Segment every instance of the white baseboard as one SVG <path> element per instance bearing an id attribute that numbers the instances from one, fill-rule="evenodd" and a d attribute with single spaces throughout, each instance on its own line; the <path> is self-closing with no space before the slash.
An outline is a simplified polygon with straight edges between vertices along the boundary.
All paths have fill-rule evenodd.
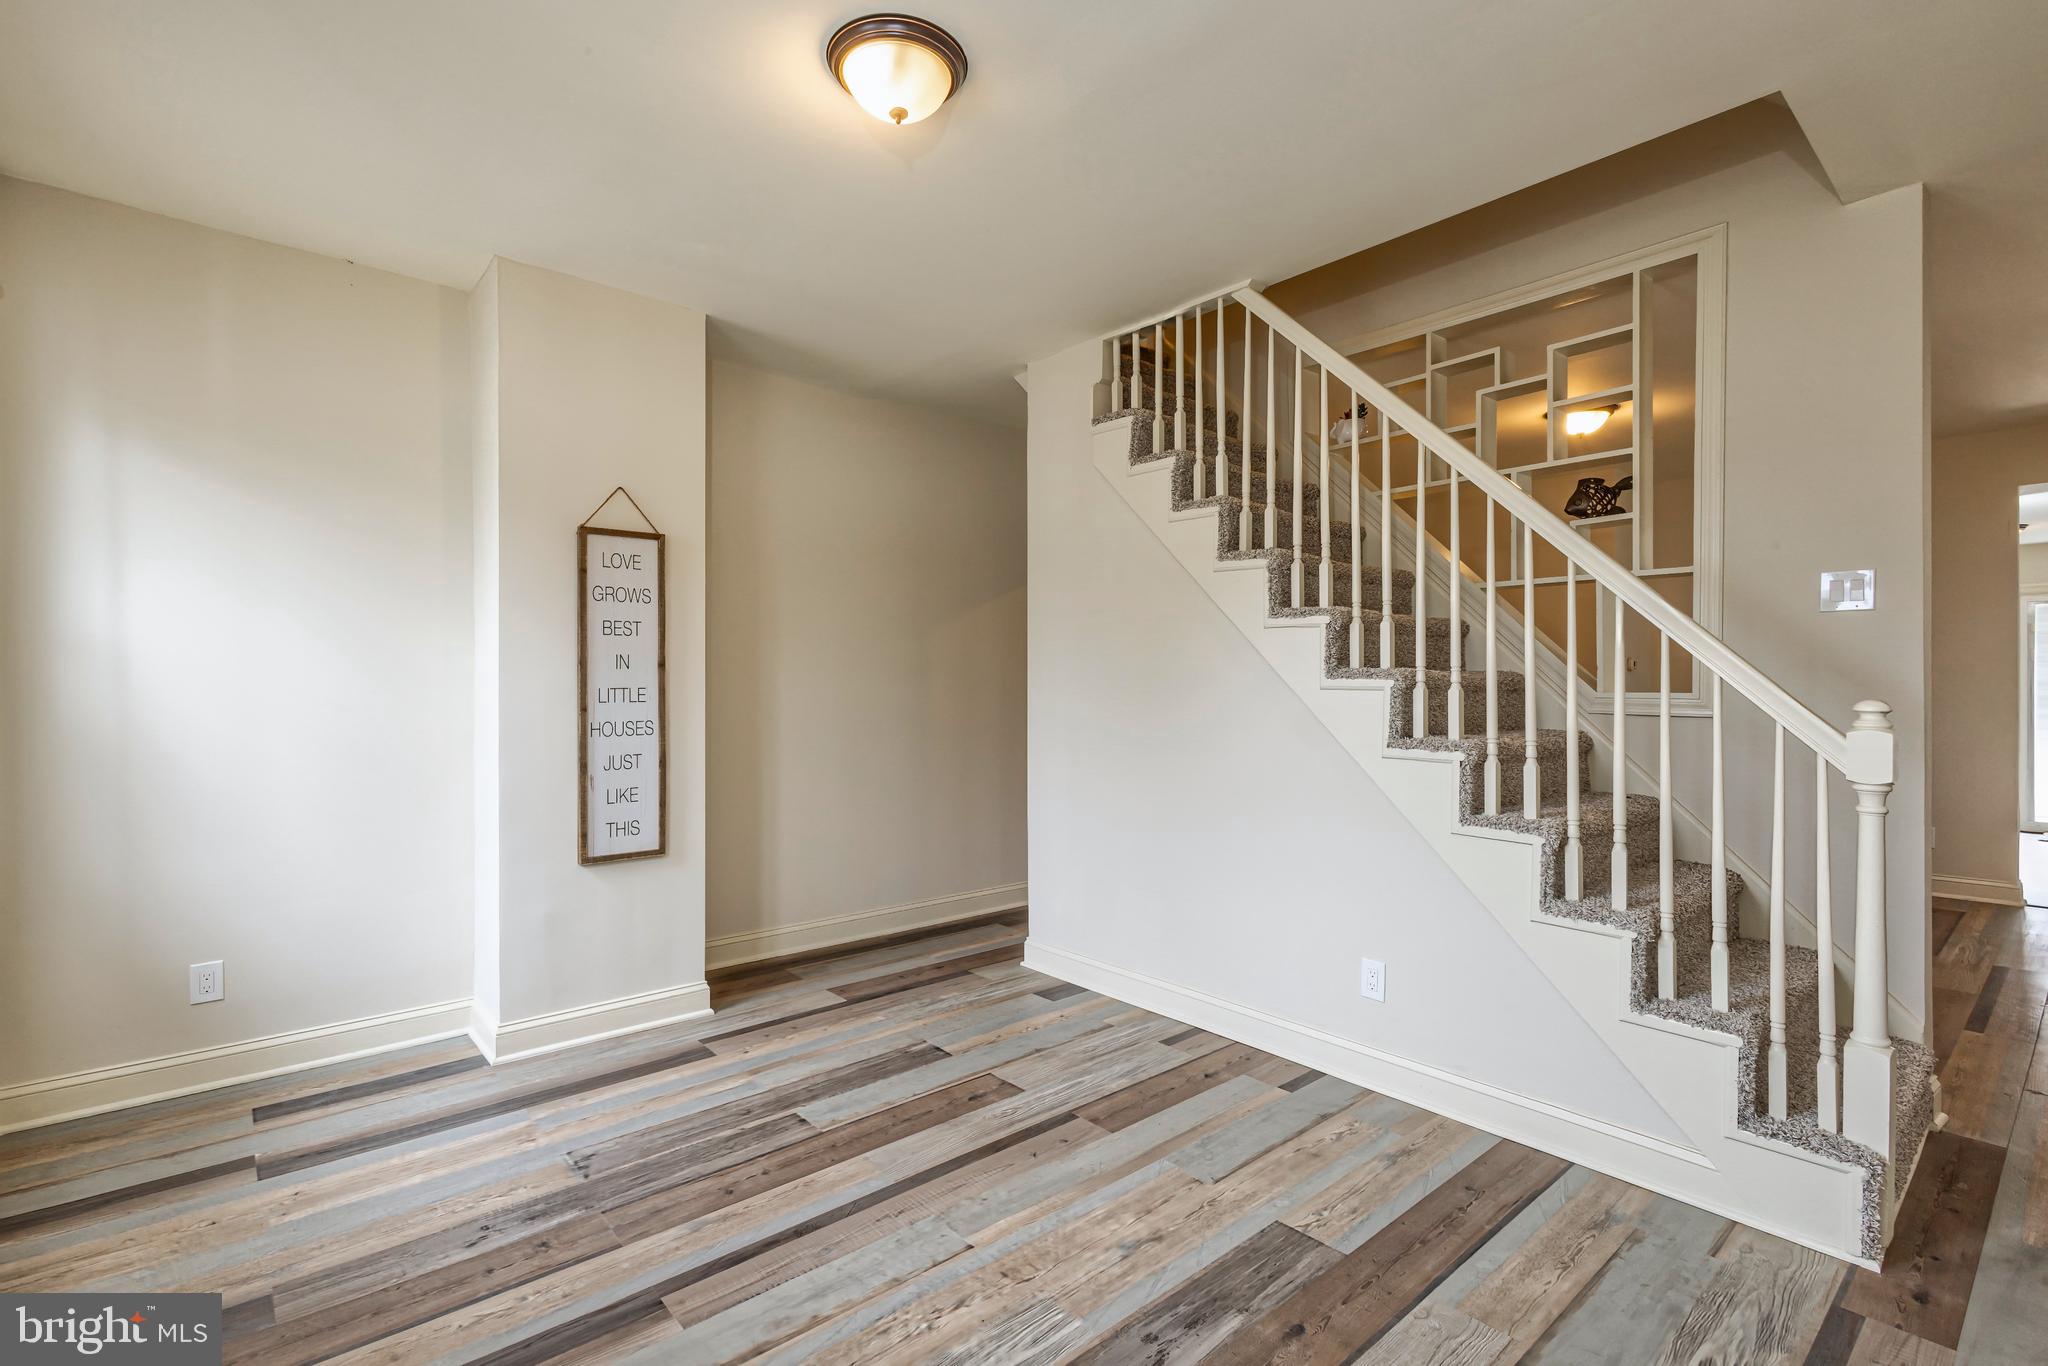
<path id="1" fill-rule="evenodd" d="M 919 901 L 713 938 L 706 945 L 707 967 L 719 969 L 761 960 L 815 951 L 853 942 L 927 928 L 1023 907 L 1027 901 L 1027 884 L 1022 882 Z"/>
<path id="2" fill-rule="evenodd" d="M 1990 879 L 1936 874 L 1931 880 L 1931 892 L 1933 896 L 2007 907 L 2019 907 L 2025 904 L 2024 890 L 2019 882 L 2000 879 Z"/>
<path id="3" fill-rule="evenodd" d="M 504 1022 L 493 1020 L 481 1005 L 470 1003 L 466 1010 L 467 1033 L 493 1065 L 648 1029 L 711 1015 L 709 985 L 702 981 Z"/>
<path id="4" fill-rule="evenodd" d="M 17 1084 L 0 1090 L 0 1134 L 275 1076 L 462 1035 L 470 1018 L 471 1002 L 462 1000 L 415 1008 Z"/>
<path id="5" fill-rule="evenodd" d="M 245 1083 L 467 1034 L 492 1064 L 710 1015 L 709 985 L 699 982 L 499 1024 L 474 1000 L 453 1001 L 17 1084 L 0 1089 L 0 1134 Z"/>

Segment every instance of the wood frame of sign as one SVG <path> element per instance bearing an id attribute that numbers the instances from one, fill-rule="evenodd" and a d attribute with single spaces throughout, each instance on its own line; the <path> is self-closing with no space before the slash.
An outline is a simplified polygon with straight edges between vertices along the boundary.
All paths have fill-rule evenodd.
<path id="1" fill-rule="evenodd" d="M 577 528 L 578 584 L 578 723 L 579 728 L 578 863 L 588 865 L 662 856 L 667 852 L 666 742 L 667 738 L 665 536 L 659 532 L 619 530 L 585 525 Z M 631 682 L 632 669 L 618 667 L 633 651 L 607 650 L 614 663 L 597 671 L 605 677 L 594 680 L 591 659 L 594 594 L 591 578 L 594 537 L 653 543 L 651 613 L 645 602 L 637 602 L 631 620 L 643 625 L 651 616 L 655 639 L 653 719 L 655 730 L 651 747 L 643 734 L 626 737 L 642 743 L 622 748 L 614 742 L 619 736 L 593 736 L 594 726 L 645 723 L 644 683 Z M 591 774 L 592 739 L 601 739 L 607 765 L 630 757 L 636 782 L 605 791 L 600 807 L 615 805 L 614 792 L 633 791 L 632 810 L 645 810 L 648 804 L 640 792 L 645 758 L 652 752 L 655 829 L 651 846 L 644 830 L 636 827 L 630 835 L 614 829 L 628 821 L 607 822 L 599 810 L 599 838 L 593 851 L 592 807 L 605 773 Z M 608 631 L 619 628 L 620 618 L 598 613 L 600 640 L 613 639 Z M 642 713 L 624 720 L 602 714 L 611 710 Z M 612 697 L 598 697 L 600 686 Z M 629 682 L 609 681 L 624 675 Z"/>

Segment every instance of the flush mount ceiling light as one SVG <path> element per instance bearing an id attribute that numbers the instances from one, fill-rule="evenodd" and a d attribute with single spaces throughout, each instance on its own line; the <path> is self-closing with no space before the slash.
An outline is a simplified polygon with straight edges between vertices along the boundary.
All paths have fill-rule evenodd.
<path id="1" fill-rule="evenodd" d="M 1619 404 L 1609 404 L 1604 406 L 1572 410 L 1564 415 L 1563 426 L 1565 433 L 1570 436 L 1590 435 L 1600 430 L 1617 411 Z"/>
<path id="2" fill-rule="evenodd" d="M 833 34 L 826 47 L 826 61 L 834 76 L 862 108 L 878 119 L 899 125 L 918 122 L 935 112 L 964 82 L 968 64 L 963 48 L 950 34 L 926 20 L 899 14 L 874 14 L 850 21 Z"/>

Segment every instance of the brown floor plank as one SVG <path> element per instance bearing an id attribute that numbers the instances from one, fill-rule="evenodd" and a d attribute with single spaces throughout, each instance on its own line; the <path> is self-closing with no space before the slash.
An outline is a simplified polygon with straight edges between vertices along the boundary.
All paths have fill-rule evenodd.
<path id="1" fill-rule="evenodd" d="M 1164 1366 L 1168 1363 L 1199 1360 L 1216 1342 L 1340 1259 L 1337 1252 L 1283 1224 L 1274 1223 L 1128 1319 L 1111 1334 L 1076 1359 L 1087 1366 Z"/>
<path id="2" fill-rule="evenodd" d="M 275 1309 L 287 1315 L 265 1330 L 229 1338 L 225 1355 L 228 1362 L 313 1362 L 396 1333 L 488 1295 L 498 1293 L 620 1246 L 605 1219 L 594 1213 L 575 1214 L 518 1240 L 468 1257 L 424 1267 L 386 1266 L 385 1277 L 393 1282 L 382 1290 L 293 1315 L 289 1295 L 272 1296 Z"/>
<path id="3" fill-rule="evenodd" d="M 520 1091 L 485 1102 L 444 1111 L 318 1146 L 263 1154 L 257 1159 L 258 1180 L 269 1180 L 380 1147 L 386 1147 L 495 1116 L 512 1113 L 534 1104 L 644 1076 L 714 1056 L 699 1044 L 587 1077 L 577 1077 Z"/>
<path id="4" fill-rule="evenodd" d="M 1435 1190 L 1372 1239 L 1231 1336 L 1204 1360 L 1216 1366 L 1346 1362 L 1392 1326 L 1429 1288 L 1567 1168 L 1562 1160 L 1502 1141 L 1450 1181 Z"/>
<path id="5" fill-rule="evenodd" d="M 859 1002 L 967 974 L 977 967 L 1012 961 L 1017 955 L 1010 947 L 999 947 L 962 957 L 905 969 L 899 972 L 862 980 L 835 988 L 835 992 L 850 1002 Z"/>
<path id="6" fill-rule="evenodd" d="M 1597 1176 L 1576 1194 L 1500 1266 L 1455 1306 L 1469 1317 L 1495 1329 L 1526 1352 L 1570 1306 L 1635 1232 L 1636 1221 L 1653 1198 L 1648 1192 L 1608 1177 Z"/>
<path id="7" fill-rule="evenodd" d="M 1016 1087 L 985 1074 L 823 1132 L 806 1130 L 799 1139 L 768 1153 L 683 1184 L 607 1205 L 605 1213 L 621 1240 L 628 1241 L 689 1220 L 864 1153 L 1019 1092 Z"/>
<path id="8" fill-rule="evenodd" d="M 1911 1190 L 1901 1206 L 1883 1276 L 1858 1268 L 1843 1299 L 1844 1306 L 1868 1319 L 1895 1327 L 1952 1349 L 1957 1343 L 2003 1166 L 2005 1149 L 1945 1131 L 1930 1136 Z"/>
<path id="9" fill-rule="evenodd" d="M 1109 1131 L 1118 1131 L 1245 1072 L 1271 1059 L 1271 1055 L 1242 1044 L 1232 1044 L 1201 1056 L 1182 1066 L 1117 1092 L 1076 1112 L 1082 1117 Z"/>

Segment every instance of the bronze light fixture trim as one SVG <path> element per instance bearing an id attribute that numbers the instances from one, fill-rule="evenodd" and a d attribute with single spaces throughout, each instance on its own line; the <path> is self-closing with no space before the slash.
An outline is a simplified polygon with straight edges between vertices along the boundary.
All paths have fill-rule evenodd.
<path id="1" fill-rule="evenodd" d="M 937 110 L 964 83 L 969 65 L 963 48 L 949 33 L 931 22 L 906 14 L 871 14 L 848 22 L 833 34 L 826 45 L 825 58 L 829 69 L 849 95 L 874 117 L 899 125 L 921 120 Z"/>

